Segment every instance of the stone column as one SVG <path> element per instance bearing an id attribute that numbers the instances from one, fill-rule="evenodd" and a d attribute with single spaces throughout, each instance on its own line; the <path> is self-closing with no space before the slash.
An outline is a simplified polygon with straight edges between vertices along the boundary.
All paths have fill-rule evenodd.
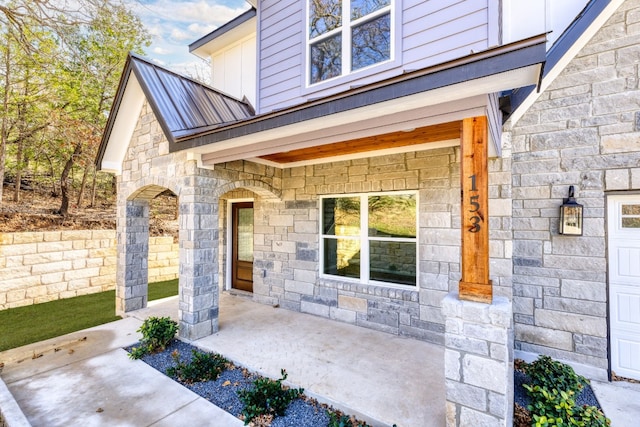
<path id="1" fill-rule="evenodd" d="M 205 198 L 200 192 L 201 188 L 196 186 L 185 190 L 196 194 L 181 194 L 179 211 L 180 219 L 179 241 L 180 249 L 179 286 L 179 333 L 181 337 L 193 341 L 218 331 L 219 294 L 218 281 L 218 199 Z"/>
<path id="2" fill-rule="evenodd" d="M 447 426 L 495 426 L 510 427 L 513 423 L 513 347 L 512 310 L 510 301 L 504 297 L 494 296 L 492 304 L 458 300 L 458 294 L 450 294 L 443 299 L 442 308 L 446 320 L 445 339 L 445 373 Z"/>
<path id="3" fill-rule="evenodd" d="M 116 291 L 116 313 L 122 315 L 126 312 L 143 308 L 147 306 L 148 284 L 148 254 L 149 232 L 149 201 L 142 199 L 137 199 L 120 204 L 118 217 L 117 236 L 117 258 Z"/>

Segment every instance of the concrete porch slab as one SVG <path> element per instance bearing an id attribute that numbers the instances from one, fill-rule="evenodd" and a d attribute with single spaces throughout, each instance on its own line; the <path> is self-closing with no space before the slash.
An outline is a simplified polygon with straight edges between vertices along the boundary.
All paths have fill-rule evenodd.
<path id="1" fill-rule="evenodd" d="M 255 303 L 246 298 L 222 293 L 220 301 L 220 332 L 193 343 L 199 347 L 223 354 L 238 364 L 272 377 L 279 377 L 281 368 L 288 370 L 290 383 L 305 388 L 305 393 L 360 417 L 375 426 L 398 424 L 403 427 L 443 426 L 445 422 L 445 400 L 442 347 L 423 342 Z M 205 421 L 207 425 L 224 426 L 243 425 L 240 421 L 140 361 L 130 361 L 122 348 L 134 343 L 140 338 L 136 330 L 148 316 L 177 316 L 178 299 L 174 297 L 129 314 L 128 318 L 57 338 L 0 353 L 0 362 L 6 363 L 1 376 L 30 422 L 35 426 L 65 426 L 70 425 L 103 426 L 165 426 L 198 425 Z"/>
<path id="2" fill-rule="evenodd" d="M 443 426 L 445 421 L 444 352 L 442 347 L 424 342 L 367 329 L 314 316 L 254 303 L 244 298 L 223 293 L 220 302 L 220 332 L 193 343 L 208 350 L 215 351 L 240 364 L 271 377 L 278 378 L 282 368 L 287 369 L 289 383 L 305 388 L 305 394 L 321 396 L 338 408 L 372 421 L 377 421 L 386 425 L 413 426 Z"/>

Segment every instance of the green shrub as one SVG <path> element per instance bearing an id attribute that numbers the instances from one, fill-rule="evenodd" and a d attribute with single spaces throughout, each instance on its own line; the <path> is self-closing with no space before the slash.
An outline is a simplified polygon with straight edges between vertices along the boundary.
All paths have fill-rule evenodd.
<path id="1" fill-rule="evenodd" d="M 577 412 L 574 418 L 577 418 L 581 424 L 577 425 L 582 425 L 586 427 L 607 427 L 611 425 L 611 420 L 606 417 L 600 409 L 594 406 L 589 406 L 585 405 L 577 409 Z"/>
<path id="2" fill-rule="evenodd" d="M 544 387 L 538 385 L 532 386 L 528 385 L 524 385 L 532 399 L 532 404 L 528 405 L 527 409 L 531 411 L 535 426 L 555 425 L 556 420 L 568 420 L 572 418 L 574 411 L 575 402 L 573 398 L 574 391 L 559 391 L 554 388 L 550 390 Z"/>
<path id="3" fill-rule="evenodd" d="M 149 353 L 159 352 L 164 350 L 174 337 L 178 330 L 178 324 L 169 317 L 148 317 L 137 331 L 143 335 L 140 341 L 140 346 L 132 348 L 129 357 L 133 359 L 138 359 Z"/>
<path id="4" fill-rule="evenodd" d="M 281 372 L 282 377 L 277 380 L 272 380 L 268 378 L 259 378 L 255 380 L 253 389 L 241 390 L 238 393 L 240 400 L 245 406 L 241 414 L 244 418 L 245 426 L 255 418 L 265 415 L 269 415 L 280 416 L 284 414 L 289 404 L 303 393 L 303 389 L 291 389 L 282 385 L 282 381 L 286 380 L 287 376 L 286 370 L 282 369 Z"/>
<path id="5" fill-rule="evenodd" d="M 549 356 L 540 356 L 538 360 L 524 367 L 525 372 L 530 376 L 532 385 L 523 385 L 533 402 L 526 408 L 532 413 L 532 427 L 564 426 L 587 427 L 605 427 L 610 426 L 611 422 L 597 407 L 584 405 L 576 408 L 573 396 L 583 388 L 588 382 L 584 377 L 577 375 L 571 367 L 560 362 L 554 361 Z"/>
<path id="6" fill-rule="evenodd" d="M 537 360 L 524 366 L 526 374 L 530 377 L 532 385 L 546 388 L 550 390 L 554 389 L 566 391 L 572 391 L 576 393 L 580 391 L 584 385 L 588 383 L 584 377 L 577 375 L 571 366 L 555 361 L 550 356 L 540 356 Z"/>
<path id="7" fill-rule="evenodd" d="M 176 366 L 167 369 L 167 374 L 172 377 L 184 382 L 190 383 L 204 381 L 215 381 L 228 366 L 229 361 L 219 354 L 202 352 L 192 349 L 192 360 L 188 363 L 180 362 L 180 355 L 177 350 L 172 353 L 172 357 L 176 363 Z"/>
<path id="8" fill-rule="evenodd" d="M 358 421 L 353 417 L 337 412 L 327 411 L 329 418 L 329 423 L 327 427 L 371 427 L 367 423 Z"/>

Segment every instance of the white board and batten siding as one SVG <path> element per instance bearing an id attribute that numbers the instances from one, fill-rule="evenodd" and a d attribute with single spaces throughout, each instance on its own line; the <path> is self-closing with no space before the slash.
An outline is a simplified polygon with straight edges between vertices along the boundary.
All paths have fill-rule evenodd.
<path id="1" fill-rule="evenodd" d="M 548 32 L 547 50 L 558 39 L 567 27 L 571 24 L 584 8 L 589 0 L 526 0 L 503 0 L 503 43 L 506 44 Z"/>
<path id="2" fill-rule="evenodd" d="M 620 376 L 640 380 L 640 195 L 608 196 L 609 289 L 610 313 L 611 369 L 614 373 Z"/>
<path id="3" fill-rule="evenodd" d="M 211 56 L 212 72 L 212 86 L 238 99 L 243 99 L 245 96 L 254 107 L 256 103 L 256 36 L 254 34 L 240 40 Z"/>
<path id="4" fill-rule="evenodd" d="M 427 67 L 469 55 L 473 51 L 482 51 L 498 43 L 498 2 L 494 0 L 440 0 L 436 1 L 394 0 L 403 8 L 400 22 L 403 28 L 397 34 L 401 37 L 400 52 L 395 52 L 396 59 L 391 69 L 387 66 L 371 67 L 370 71 L 352 76 L 345 76 L 317 85 L 318 89 L 305 87 L 305 62 L 306 0 L 265 0 L 260 3 L 259 24 L 260 39 L 259 44 L 259 111 L 263 113 L 296 105 L 311 99 L 319 98 L 347 90 L 351 87 L 394 76 L 409 70 Z"/>

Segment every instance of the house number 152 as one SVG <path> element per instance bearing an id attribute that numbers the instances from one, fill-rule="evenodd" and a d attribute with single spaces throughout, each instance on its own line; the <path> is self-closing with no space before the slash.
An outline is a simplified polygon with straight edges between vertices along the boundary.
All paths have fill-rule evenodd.
<path id="1" fill-rule="evenodd" d="M 469 195 L 469 203 L 471 208 L 468 212 L 475 214 L 469 218 L 471 223 L 471 227 L 469 228 L 469 232 L 476 233 L 480 231 L 481 227 L 482 217 L 478 213 L 480 207 L 479 200 L 478 202 L 480 196 L 478 194 L 474 195 Z M 471 180 L 471 192 L 478 192 L 476 184 L 476 175 L 472 175 L 469 177 Z"/>

